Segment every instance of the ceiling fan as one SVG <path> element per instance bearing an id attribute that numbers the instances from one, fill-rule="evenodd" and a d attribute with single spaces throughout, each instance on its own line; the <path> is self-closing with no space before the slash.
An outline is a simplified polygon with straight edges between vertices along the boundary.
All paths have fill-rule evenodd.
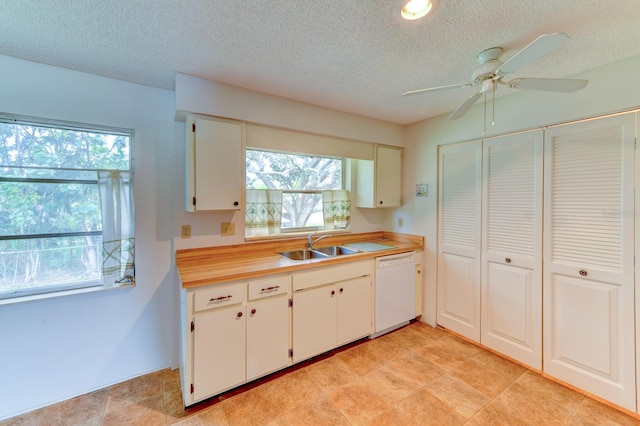
<path id="1" fill-rule="evenodd" d="M 477 60 L 480 65 L 472 72 L 472 81 L 467 83 L 421 89 L 405 92 L 401 96 L 408 96 L 446 90 L 480 86 L 480 90 L 465 100 L 448 118 L 452 120 L 462 117 L 482 95 L 490 92 L 495 93 L 497 84 L 502 84 L 514 89 L 537 90 L 570 93 L 584 88 L 589 80 L 575 79 L 533 78 L 517 78 L 510 81 L 503 81 L 504 77 L 511 74 L 557 47 L 570 37 L 564 33 L 543 34 L 534 40 L 510 58 L 504 62 L 499 59 L 504 50 L 500 47 L 493 47 L 480 52 L 477 56 Z"/>

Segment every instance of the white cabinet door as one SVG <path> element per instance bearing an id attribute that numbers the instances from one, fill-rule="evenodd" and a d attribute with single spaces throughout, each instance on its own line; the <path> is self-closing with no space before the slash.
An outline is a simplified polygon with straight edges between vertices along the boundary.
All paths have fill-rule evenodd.
<path id="1" fill-rule="evenodd" d="M 376 171 L 375 176 L 376 198 L 376 205 L 380 207 L 395 207 L 401 205 L 401 175 L 402 153 L 401 149 L 388 147 L 378 146 L 376 150 Z"/>
<path id="2" fill-rule="evenodd" d="M 336 344 L 336 285 L 328 285 L 295 292 L 293 296 L 293 362 L 297 362 L 322 353 L 334 348 Z"/>
<path id="3" fill-rule="evenodd" d="M 357 207 L 371 208 L 382 207 L 397 207 L 401 205 L 402 156 L 402 148 L 390 147 L 377 145 L 375 148 L 375 158 L 373 161 L 367 160 L 358 160 L 356 163 L 356 199 L 355 203 Z"/>
<path id="4" fill-rule="evenodd" d="M 259 300 L 247 305 L 247 380 L 262 376 L 285 367 L 291 363 L 288 355 L 289 347 L 289 311 L 287 294 Z"/>
<path id="5" fill-rule="evenodd" d="M 245 306 L 240 305 L 233 307 L 216 309 L 194 316 L 193 349 L 193 399 L 197 401 L 235 386 L 245 381 L 245 331 L 246 323 Z"/>
<path id="6" fill-rule="evenodd" d="M 627 114 L 596 120 L 550 128 L 545 135 L 544 294 L 544 372 L 630 410 L 636 410 L 634 339 L 634 147 L 634 114 Z"/>
<path id="7" fill-rule="evenodd" d="M 480 342 L 480 264 L 481 210 L 482 148 L 481 141 L 440 147 L 439 156 L 439 225 L 437 303 L 437 323 L 474 341 Z"/>
<path id="8" fill-rule="evenodd" d="M 187 121 L 189 146 L 187 158 L 187 194 L 186 207 L 187 211 L 226 210 L 237 210 L 242 208 L 241 203 L 243 192 L 244 173 L 242 149 L 242 124 L 230 122 L 196 118 Z"/>
<path id="9" fill-rule="evenodd" d="M 336 345 L 339 346 L 372 334 L 372 327 L 373 313 L 372 309 L 373 299 L 373 293 L 372 278 L 370 275 L 336 284 L 337 298 L 337 338 Z"/>
<path id="10" fill-rule="evenodd" d="M 537 369 L 542 369 L 542 162 L 542 130 L 501 137 L 483 141 L 483 200 L 481 313 L 481 344 Z"/>

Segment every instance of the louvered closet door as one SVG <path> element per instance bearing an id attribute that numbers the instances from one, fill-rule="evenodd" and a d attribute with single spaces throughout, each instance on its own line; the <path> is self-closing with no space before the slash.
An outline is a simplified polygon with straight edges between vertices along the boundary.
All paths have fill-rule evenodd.
<path id="1" fill-rule="evenodd" d="M 634 321 L 634 115 L 628 114 L 552 128 L 545 133 L 544 301 L 544 372 L 630 410 L 635 410 Z"/>
<path id="2" fill-rule="evenodd" d="M 486 346 L 537 369 L 542 369 L 542 151 L 542 130 L 484 140 L 483 153 L 483 168 L 482 287 L 481 296 L 482 328 L 481 343 Z"/>
<path id="3" fill-rule="evenodd" d="M 437 323 L 474 341 L 480 341 L 480 225 L 482 148 L 481 141 L 442 147 L 439 152 L 439 235 L 437 305 Z"/>

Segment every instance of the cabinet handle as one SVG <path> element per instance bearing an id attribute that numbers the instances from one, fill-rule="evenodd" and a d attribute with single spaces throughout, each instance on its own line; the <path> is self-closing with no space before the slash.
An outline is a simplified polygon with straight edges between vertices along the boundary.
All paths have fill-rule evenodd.
<path id="1" fill-rule="evenodd" d="M 243 316 L 243 313 L 242 312 L 238 312 L 237 315 L 238 319 L 239 318 Z"/>
<path id="2" fill-rule="evenodd" d="M 340 288 L 339 292 L 341 293 L 339 294 L 342 294 L 344 290 L 343 288 Z"/>
<path id="3" fill-rule="evenodd" d="M 584 276 L 588 276 L 588 272 L 586 270 L 582 269 L 580 270 L 579 271 L 579 275 Z"/>
<path id="4" fill-rule="evenodd" d="M 274 286 L 271 286 L 264 288 L 261 289 L 261 292 L 276 290 L 280 288 L 280 286 L 278 285 Z"/>
<path id="5" fill-rule="evenodd" d="M 234 201 L 233 205 L 236 206 L 240 205 L 239 204 L 239 202 L 238 201 Z"/>
<path id="6" fill-rule="evenodd" d="M 331 292 L 331 296 L 334 296 L 335 294 L 335 290 L 332 290 Z"/>
<path id="7" fill-rule="evenodd" d="M 230 295 L 226 295 L 228 296 L 221 296 L 216 298 L 212 298 L 208 301 L 210 302 L 221 301 L 225 300 L 230 299 L 234 296 Z"/>
<path id="8" fill-rule="evenodd" d="M 510 263 L 512 262 L 511 258 L 507 257 L 506 259 L 505 257 L 505 261 L 506 263 Z"/>
<path id="9" fill-rule="evenodd" d="M 382 205 L 383 203 L 382 199 L 381 201 L 380 199 L 379 204 Z"/>
<path id="10" fill-rule="evenodd" d="M 257 312 L 255 308 L 251 310 L 251 315 L 253 315 Z"/>

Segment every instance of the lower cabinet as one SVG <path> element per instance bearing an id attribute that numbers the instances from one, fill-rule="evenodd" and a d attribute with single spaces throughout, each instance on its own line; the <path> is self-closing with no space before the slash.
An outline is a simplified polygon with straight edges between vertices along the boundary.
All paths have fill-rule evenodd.
<path id="1" fill-rule="evenodd" d="M 286 367 L 290 365 L 290 309 L 289 305 L 291 278 L 288 274 L 244 282 L 216 285 L 187 292 L 185 309 L 187 324 L 184 357 L 182 364 L 182 384 L 184 404 L 188 406 L 254 379 Z"/>
<path id="2" fill-rule="evenodd" d="M 301 361 L 371 334 L 373 329 L 373 261 L 364 261 L 297 273 L 293 275 L 293 363 Z"/>
<path id="3" fill-rule="evenodd" d="M 184 333 L 182 337 L 181 376 L 184 405 L 189 406 L 247 382 L 287 367 L 292 364 L 372 334 L 373 328 L 373 260 L 363 260 L 298 272 L 291 275 L 276 275 L 262 277 L 248 281 L 218 284 L 183 291 L 181 303 Z"/>

